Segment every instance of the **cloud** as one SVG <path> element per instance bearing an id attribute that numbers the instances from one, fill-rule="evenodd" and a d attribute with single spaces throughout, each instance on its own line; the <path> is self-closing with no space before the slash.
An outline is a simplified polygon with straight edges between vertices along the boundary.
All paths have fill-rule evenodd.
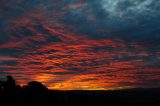
<path id="1" fill-rule="evenodd" d="M 135 16 L 131 18 L 133 18 L 138 15 L 146 14 L 146 12 L 149 13 L 156 10 L 151 10 L 154 9 L 149 6 L 152 5 L 153 2 L 155 2 L 155 0 L 145 0 L 141 1 L 137 0 L 114 0 L 116 1 L 108 0 L 101 0 L 102 2 L 102 6 L 106 11 L 110 13 L 110 15 L 112 15 L 116 17 L 123 18 L 123 16 L 129 16 L 130 19 L 131 17 L 132 16 L 128 14 L 134 14 Z"/>
<path id="2" fill-rule="evenodd" d="M 14 57 L 8 56 L 0 56 L 0 61 L 4 61 L 11 60 L 11 61 L 13 60 L 17 60 L 19 59 Z"/>
<path id="3" fill-rule="evenodd" d="M 64 9 L 74 9 L 79 8 L 85 6 L 87 6 L 87 3 L 83 2 L 80 2 L 76 4 L 72 4 L 63 8 Z"/>
<path id="4" fill-rule="evenodd" d="M 159 6 L 157 1 L 155 4 L 155 0 L 145 0 L 141 1 L 135 0 L 111 0 L 72 0 L 68 1 L 48 0 L 44 1 L 36 0 L 20 0 L 16 1 L 10 1 L 8 4 L 3 1 L 5 5 L 0 8 L 2 14 L 0 17 L 0 63 L 0 74 L 3 76 L 10 74 L 14 76 L 21 85 L 31 80 L 35 80 L 40 81 L 50 88 L 55 89 L 90 89 L 88 90 L 98 89 L 102 90 L 107 89 L 130 88 L 143 86 L 148 87 L 152 85 L 159 87 L 159 83 L 153 81 L 159 81 L 159 66 L 158 64 L 160 60 L 159 55 L 159 18 L 160 16 L 157 12 Z"/>

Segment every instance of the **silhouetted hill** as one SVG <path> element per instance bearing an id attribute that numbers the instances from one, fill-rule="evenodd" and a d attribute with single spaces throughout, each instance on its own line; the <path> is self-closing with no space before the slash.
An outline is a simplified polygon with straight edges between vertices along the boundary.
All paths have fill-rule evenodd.
<path id="1" fill-rule="evenodd" d="M 34 81 L 30 82 L 26 86 L 22 87 L 15 84 L 15 82 L 13 78 L 9 76 L 8 78 L 7 76 L 7 81 L 1 81 L 0 84 L 0 106 L 57 106 L 61 105 L 64 106 L 68 106 L 75 105 L 73 106 L 79 105 L 81 106 L 86 105 L 107 106 L 155 106 L 159 106 L 160 104 L 160 90 L 159 88 L 139 89 L 127 89 L 123 90 L 105 91 L 93 91 L 83 90 L 63 91 L 49 90 L 43 85 L 39 82 Z"/>

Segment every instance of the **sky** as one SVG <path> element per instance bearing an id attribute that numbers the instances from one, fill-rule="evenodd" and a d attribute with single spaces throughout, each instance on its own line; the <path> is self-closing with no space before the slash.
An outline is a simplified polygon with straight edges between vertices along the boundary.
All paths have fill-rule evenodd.
<path id="1" fill-rule="evenodd" d="M 0 79 L 4 80 L 7 75 L 12 75 L 18 83 L 22 85 L 34 80 L 41 82 L 50 89 L 63 90 L 107 90 L 133 88 L 149 88 L 160 87 L 160 11 L 160 0 L 44 0 L 0 0 Z"/>

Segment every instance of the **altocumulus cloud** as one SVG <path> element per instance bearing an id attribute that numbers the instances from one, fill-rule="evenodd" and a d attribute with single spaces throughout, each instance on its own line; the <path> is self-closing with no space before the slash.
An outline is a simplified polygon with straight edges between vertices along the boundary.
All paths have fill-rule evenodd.
<path id="1" fill-rule="evenodd" d="M 1 0 L 0 4 L 4 4 L 0 8 L 1 15 L 0 20 L 0 72 L 1 78 L 9 74 L 14 76 L 21 85 L 31 80 L 35 80 L 43 82 L 47 86 L 52 89 L 62 89 L 66 90 L 71 89 L 115 89 L 122 88 L 145 87 L 160 87 L 159 81 L 160 75 L 160 68 L 158 64 L 160 61 L 159 55 L 160 51 L 159 40 L 160 40 L 159 31 L 160 25 L 159 21 L 160 15 L 158 11 L 160 2 L 155 0 L 93 0 L 69 0 L 71 1 L 63 0 L 46 0 L 45 2 L 40 0 L 25 0 L 11 1 Z"/>

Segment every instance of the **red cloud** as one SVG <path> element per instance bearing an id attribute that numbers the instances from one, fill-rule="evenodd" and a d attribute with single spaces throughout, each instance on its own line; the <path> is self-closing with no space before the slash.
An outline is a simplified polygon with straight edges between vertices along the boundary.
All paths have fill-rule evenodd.
<path id="1" fill-rule="evenodd" d="M 47 13 L 43 12 L 40 13 L 28 12 L 23 16 L 13 22 L 13 26 L 7 29 L 7 38 L 11 41 L 0 45 L 0 49 L 15 48 L 23 51 L 23 57 L 18 58 L 6 57 L 0 57 L 0 60 L 16 60 L 17 62 L 16 66 L 12 66 L 6 65 L 0 67 L 4 69 L 11 69 L 4 71 L 16 77 L 19 83 L 22 84 L 31 80 L 35 80 L 43 82 L 47 86 L 52 89 L 61 89 L 65 90 L 78 89 L 86 89 L 90 90 L 97 89 L 109 89 L 128 88 L 139 87 L 138 83 L 143 83 L 147 80 L 155 80 L 159 79 L 159 71 L 160 67 L 158 66 L 156 67 L 152 65 L 147 67 L 145 60 L 142 58 L 148 57 L 154 55 L 146 51 L 145 47 L 135 42 L 126 43 L 125 41 L 118 39 L 99 39 L 95 40 L 90 38 L 86 36 L 82 36 L 78 34 L 70 32 L 67 28 L 70 27 L 56 21 L 57 18 L 62 17 L 63 13 L 55 12 L 54 16 L 46 16 Z M 80 3 L 67 6 L 62 9 L 73 9 L 83 7 L 89 5 L 84 2 L 80 2 Z M 56 42 L 48 42 L 49 37 L 54 37 L 60 40 Z M 25 33 L 27 35 L 23 35 L 24 33 L 22 29 L 23 25 L 32 35 Z M 37 23 L 32 19 L 36 19 Z M 42 30 L 38 30 L 39 27 Z M 12 34 L 16 32 L 16 35 Z M 18 69 L 16 71 L 15 67 Z"/>
<path id="2" fill-rule="evenodd" d="M 63 9 L 67 10 L 65 9 L 73 9 L 83 7 L 88 5 L 88 4 L 84 2 L 79 2 L 81 3 L 73 4 L 72 4 L 63 8 Z"/>

